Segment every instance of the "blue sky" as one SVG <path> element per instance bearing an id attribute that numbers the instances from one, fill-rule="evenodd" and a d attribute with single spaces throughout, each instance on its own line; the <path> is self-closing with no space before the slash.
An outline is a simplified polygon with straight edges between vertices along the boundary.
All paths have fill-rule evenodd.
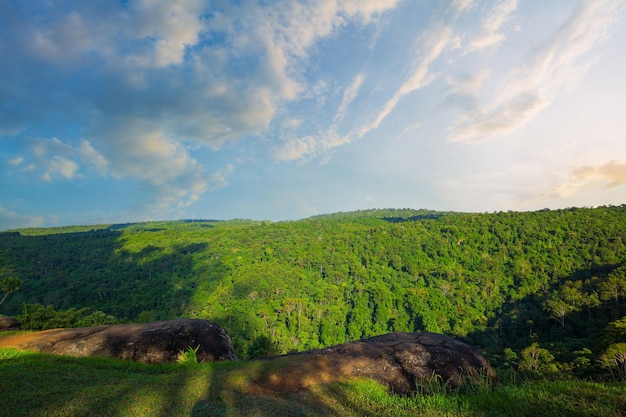
<path id="1" fill-rule="evenodd" d="M 292 220 L 317 214 L 372 208 L 415 208 L 481 212 L 621 204 L 626 203 L 626 2 L 622 0 L 501 0 L 189 1 L 24 1 L 0 1 L 0 229 L 190 218 Z"/>

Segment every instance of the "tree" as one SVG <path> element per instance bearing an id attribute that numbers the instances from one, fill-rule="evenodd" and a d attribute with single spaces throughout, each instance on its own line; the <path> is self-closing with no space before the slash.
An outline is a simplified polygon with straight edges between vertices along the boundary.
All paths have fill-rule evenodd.
<path id="1" fill-rule="evenodd" d="M 619 268 L 614 271 L 610 273 L 607 279 L 602 282 L 599 287 L 600 295 L 601 299 L 606 301 L 613 299 L 618 303 L 620 297 L 626 295 L 626 273 L 624 268 Z"/>
<path id="2" fill-rule="evenodd" d="M 601 355 L 600 359 L 602 366 L 609 369 L 613 372 L 613 370 L 617 370 L 619 375 L 622 379 L 626 379 L 626 343 L 616 343 L 609 346 L 603 355 Z"/>
<path id="3" fill-rule="evenodd" d="M 545 302 L 544 308 L 550 313 L 551 317 L 560 323 L 562 330 L 565 326 L 565 318 L 568 314 L 577 310 L 576 306 L 572 305 L 556 297 Z"/>
<path id="4" fill-rule="evenodd" d="M 543 373 L 544 372 L 553 372 L 557 370 L 554 360 L 554 356 L 546 349 L 540 347 L 536 342 L 521 351 L 522 360 L 519 365 L 520 370 Z"/>
<path id="5" fill-rule="evenodd" d="M 606 338 L 613 342 L 620 342 L 626 340 L 626 317 L 623 317 L 620 319 L 612 322 L 607 325 L 606 332 Z"/>
<path id="6" fill-rule="evenodd" d="M 4 295 L 0 301 L 0 306 L 4 302 L 8 295 L 15 291 L 19 289 L 22 283 L 18 277 L 14 276 L 9 276 L 4 278 L 0 284 L 0 286 Z"/>

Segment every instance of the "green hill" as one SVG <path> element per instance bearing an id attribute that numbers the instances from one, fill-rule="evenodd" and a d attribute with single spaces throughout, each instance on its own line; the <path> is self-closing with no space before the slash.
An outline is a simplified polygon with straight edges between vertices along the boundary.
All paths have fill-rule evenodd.
<path id="1" fill-rule="evenodd" d="M 20 277 L 23 285 L 0 305 L 2 314 L 19 316 L 27 327 L 44 328 L 53 325 L 71 325 L 90 314 L 92 320 L 145 321 L 178 317 L 197 317 L 211 319 L 227 328 L 241 357 L 306 350 L 393 331 L 431 331 L 455 336 L 481 348 L 497 366 L 544 366 L 587 375 L 599 371 L 599 360 L 608 347 L 626 340 L 626 205 L 616 207 L 582 208 L 537 212 L 457 213 L 422 210 L 368 210 L 319 216 L 290 222 L 193 220 L 43 229 L 26 229 L 0 233 L 0 264 L 2 274 Z M 537 365 L 528 362 L 533 347 L 552 354 Z"/>

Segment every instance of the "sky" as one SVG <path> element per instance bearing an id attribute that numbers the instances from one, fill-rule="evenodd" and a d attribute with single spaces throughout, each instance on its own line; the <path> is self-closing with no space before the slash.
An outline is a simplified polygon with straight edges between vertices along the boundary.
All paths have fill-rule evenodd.
<path id="1" fill-rule="evenodd" d="M 625 204 L 626 195 L 626 0 L 316 0 L 167 1 L 145 0 L 1 0 L 0 13 L 0 229 L 184 219 L 295 220 L 319 214 L 374 208 L 407 208 L 470 212 L 521 211 Z"/>

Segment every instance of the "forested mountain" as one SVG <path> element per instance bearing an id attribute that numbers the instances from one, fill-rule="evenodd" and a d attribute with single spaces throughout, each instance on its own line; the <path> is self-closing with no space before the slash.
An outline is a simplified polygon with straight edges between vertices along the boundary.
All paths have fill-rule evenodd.
<path id="1" fill-rule="evenodd" d="M 299 221 L 277 222 L 197 220 L 67 228 L 31 229 L 0 233 L 0 263 L 2 276 L 18 276 L 23 284 L 0 305 L 2 314 L 19 316 L 26 325 L 46 327 L 41 317 L 68 310 L 85 314 L 98 310 L 97 320 L 144 321 L 185 316 L 210 319 L 224 326 L 232 336 L 236 350 L 242 357 L 311 349 L 393 331 L 430 331 L 456 336 L 484 349 L 492 361 L 501 365 L 550 366 L 581 373 L 593 371 L 607 349 L 618 349 L 626 340 L 626 205 L 608 207 L 481 214 L 432 212 L 424 210 L 370 210 L 313 217 Z"/>

